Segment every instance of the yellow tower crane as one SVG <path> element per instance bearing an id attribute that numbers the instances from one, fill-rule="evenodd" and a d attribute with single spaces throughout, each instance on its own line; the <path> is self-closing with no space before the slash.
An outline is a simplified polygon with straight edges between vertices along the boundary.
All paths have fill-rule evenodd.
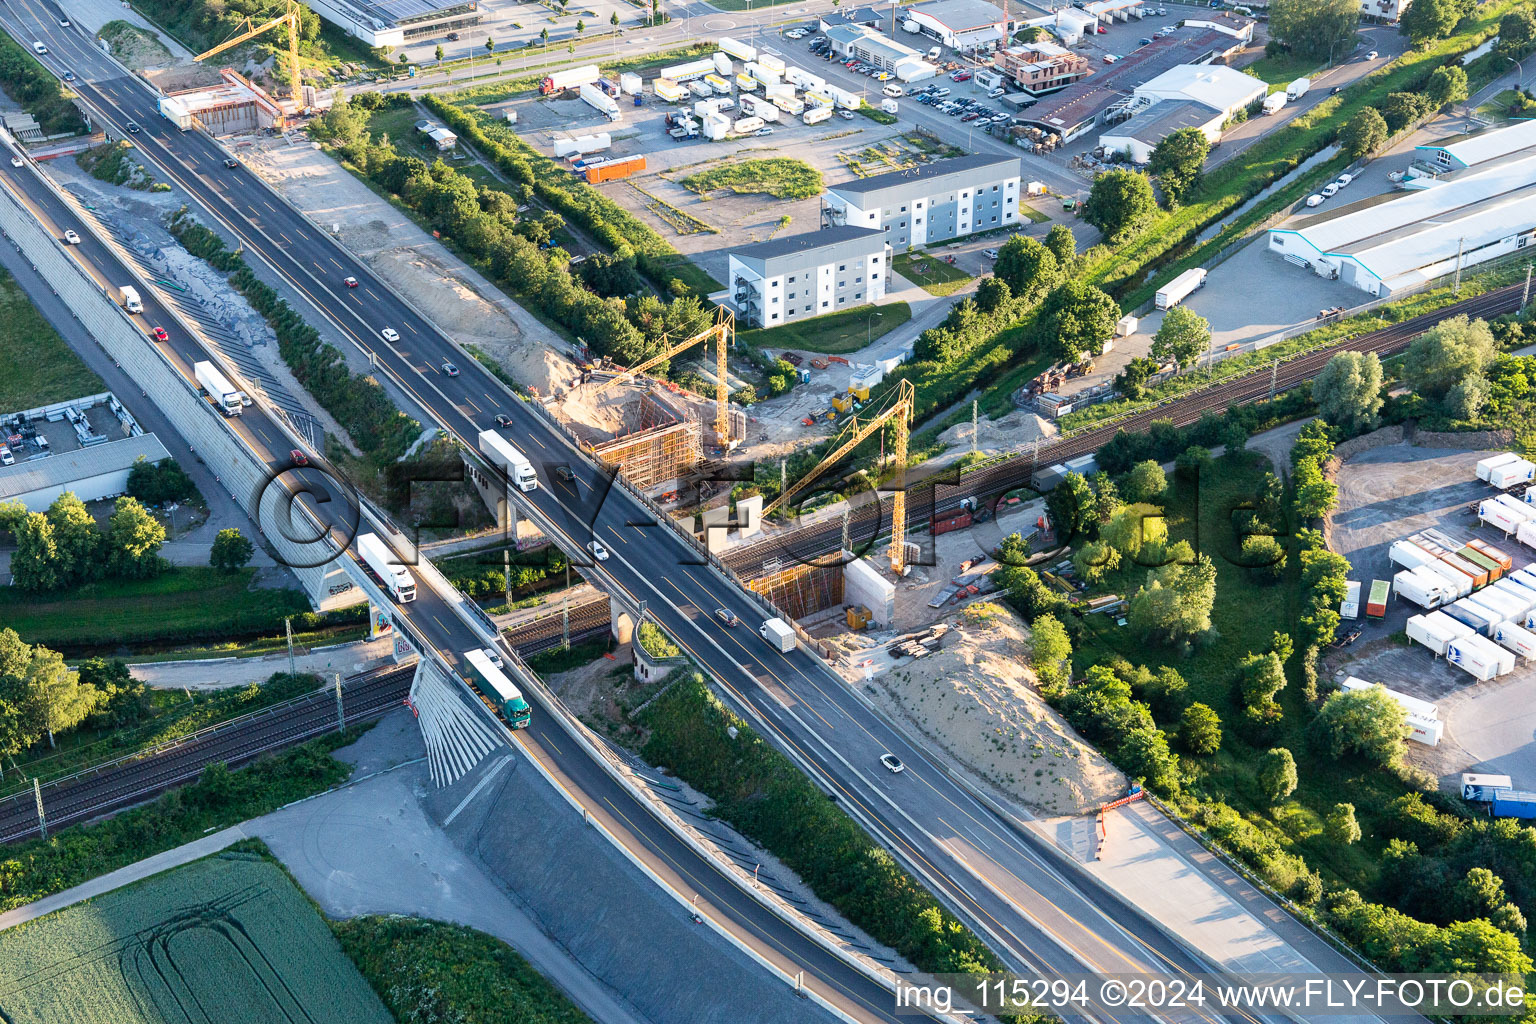
<path id="1" fill-rule="evenodd" d="M 290 86 L 292 98 L 297 105 L 303 105 L 298 48 L 298 35 L 300 27 L 300 4 L 293 0 L 288 0 L 286 13 L 256 27 L 248 16 L 237 28 L 245 29 L 240 34 L 194 57 L 194 61 L 201 61 L 222 52 L 282 25 L 286 25 L 290 68 Z"/>
<path id="2" fill-rule="evenodd" d="M 903 379 L 899 384 L 895 403 L 860 426 L 858 415 L 851 418 L 852 435 L 808 473 L 786 489 L 761 511 L 764 518 L 785 504 L 823 473 L 888 422 L 896 423 L 892 455 L 896 468 L 892 509 L 892 533 L 889 555 L 892 571 L 901 576 L 904 570 L 905 478 L 909 427 L 916 391 L 909 380 Z"/>
<path id="3" fill-rule="evenodd" d="M 715 322 L 704 330 L 674 344 L 670 343 L 665 335 L 661 338 L 662 350 L 638 365 L 621 371 L 617 376 L 596 385 L 593 395 L 635 377 L 699 343 L 714 339 L 716 351 L 716 411 L 715 430 L 723 448 L 728 448 L 730 439 L 729 406 L 729 391 L 726 352 L 734 336 L 734 313 L 723 307 L 717 307 Z"/>

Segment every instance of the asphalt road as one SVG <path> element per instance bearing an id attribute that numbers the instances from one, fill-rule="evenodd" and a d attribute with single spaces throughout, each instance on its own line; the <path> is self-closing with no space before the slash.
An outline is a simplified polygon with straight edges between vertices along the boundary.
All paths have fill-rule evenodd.
<path id="1" fill-rule="evenodd" d="M 726 606 L 751 625 L 762 616 L 747 595 L 698 562 L 693 550 L 572 448 L 563 437 L 391 293 L 370 272 L 242 168 L 225 170 L 223 150 L 199 133 L 179 133 L 155 112 L 152 95 L 72 31 L 58 28 L 54 9 L 37 0 L 13 0 L 1 15 L 23 41 L 41 37 L 52 49 L 48 66 L 75 70 L 77 91 L 106 117 L 108 130 L 120 137 L 129 118 L 144 128 L 133 139 L 161 176 L 189 192 L 250 250 L 258 252 L 469 448 L 499 412 L 513 417 L 507 434 L 527 452 L 547 485 L 524 496 L 562 532 L 561 546 L 576 552 L 596 536 L 613 552 L 594 574 L 636 607 L 643 601 L 655 619 L 712 672 L 737 705 L 944 901 L 984 934 L 1011 967 L 1110 972 L 1202 970 L 1208 967 L 1125 901 L 1079 872 L 1043 841 L 978 804 L 969 793 L 856 699 L 842 682 L 803 649 L 781 656 L 744 629 L 726 630 L 711 613 Z M 561 752 L 562 734 L 551 734 L 547 712 L 516 739 L 587 801 L 630 807 L 620 816 L 598 807 L 619 829 L 629 832 L 680 889 L 701 889 L 733 923 L 791 972 L 804 969 L 866 1019 L 890 1015 L 888 997 L 739 895 L 710 865 L 693 857 L 630 802 L 595 764 Z M 417 601 L 396 611 L 450 659 L 475 644 L 472 632 L 426 587 Z M 60 230 L 79 225 L 28 171 L 5 176 Z M 255 409 L 234 426 L 277 460 L 288 447 Z M 117 274 L 114 258 L 89 243 L 76 254 Z M 897 777 L 879 767 L 878 756 L 890 751 L 910 767 Z M 172 339 L 184 373 L 194 345 Z M 551 470 L 569 464 L 575 480 L 560 483 Z M 403 335 L 397 346 L 379 339 L 386 326 Z M 451 378 L 438 369 L 447 357 L 463 370 Z M 356 290 L 341 283 L 348 274 L 362 282 Z"/>

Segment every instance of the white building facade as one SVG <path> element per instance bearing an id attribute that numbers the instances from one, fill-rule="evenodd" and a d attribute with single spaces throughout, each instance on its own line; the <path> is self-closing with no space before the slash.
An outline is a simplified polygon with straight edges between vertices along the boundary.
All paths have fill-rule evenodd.
<path id="1" fill-rule="evenodd" d="M 748 246 L 728 253 L 732 305 L 738 316 L 754 327 L 774 327 L 880 301 L 886 295 L 891 249 L 880 231 L 856 226 L 838 226 Z"/>
<path id="2" fill-rule="evenodd" d="M 1017 224 L 1019 220 L 1021 166 L 1019 157 L 972 156 L 938 161 L 912 169 L 887 173 L 829 188 L 822 197 L 824 224 L 853 226 L 881 231 L 894 251 L 904 251 L 917 246 Z"/>

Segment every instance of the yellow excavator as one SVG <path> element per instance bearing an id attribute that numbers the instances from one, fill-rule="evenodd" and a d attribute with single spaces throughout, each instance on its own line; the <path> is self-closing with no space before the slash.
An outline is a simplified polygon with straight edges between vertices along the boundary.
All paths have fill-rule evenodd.
<path id="1" fill-rule="evenodd" d="M 194 61 L 200 61 L 218 54 L 275 28 L 286 25 L 289 61 L 290 91 L 291 97 L 297 105 L 303 107 L 303 99 L 298 49 L 298 39 L 301 5 L 294 0 L 287 0 L 287 8 L 284 14 L 256 27 L 248 16 L 237 28 L 242 29 L 236 36 L 195 57 Z"/>

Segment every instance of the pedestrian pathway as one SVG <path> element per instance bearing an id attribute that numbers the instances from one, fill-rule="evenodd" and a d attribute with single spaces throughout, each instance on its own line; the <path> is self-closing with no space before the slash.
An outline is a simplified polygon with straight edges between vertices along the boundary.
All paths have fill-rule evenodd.
<path id="1" fill-rule="evenodd" d="M 153 689 L 218 690 L 264 682 L 276 673 L 289 671 L 286 651 L 257 657 L 135 663 L 129 666 L 131 675 Z M 327 678 L 334 673 L 350 677 L 380 666 L 391 659 L 393 651 L 393 639 L 385 638 L 373 641 L 361 641 L 297 654 L 293 667 L 300 672 L 312 672 Z"/>

